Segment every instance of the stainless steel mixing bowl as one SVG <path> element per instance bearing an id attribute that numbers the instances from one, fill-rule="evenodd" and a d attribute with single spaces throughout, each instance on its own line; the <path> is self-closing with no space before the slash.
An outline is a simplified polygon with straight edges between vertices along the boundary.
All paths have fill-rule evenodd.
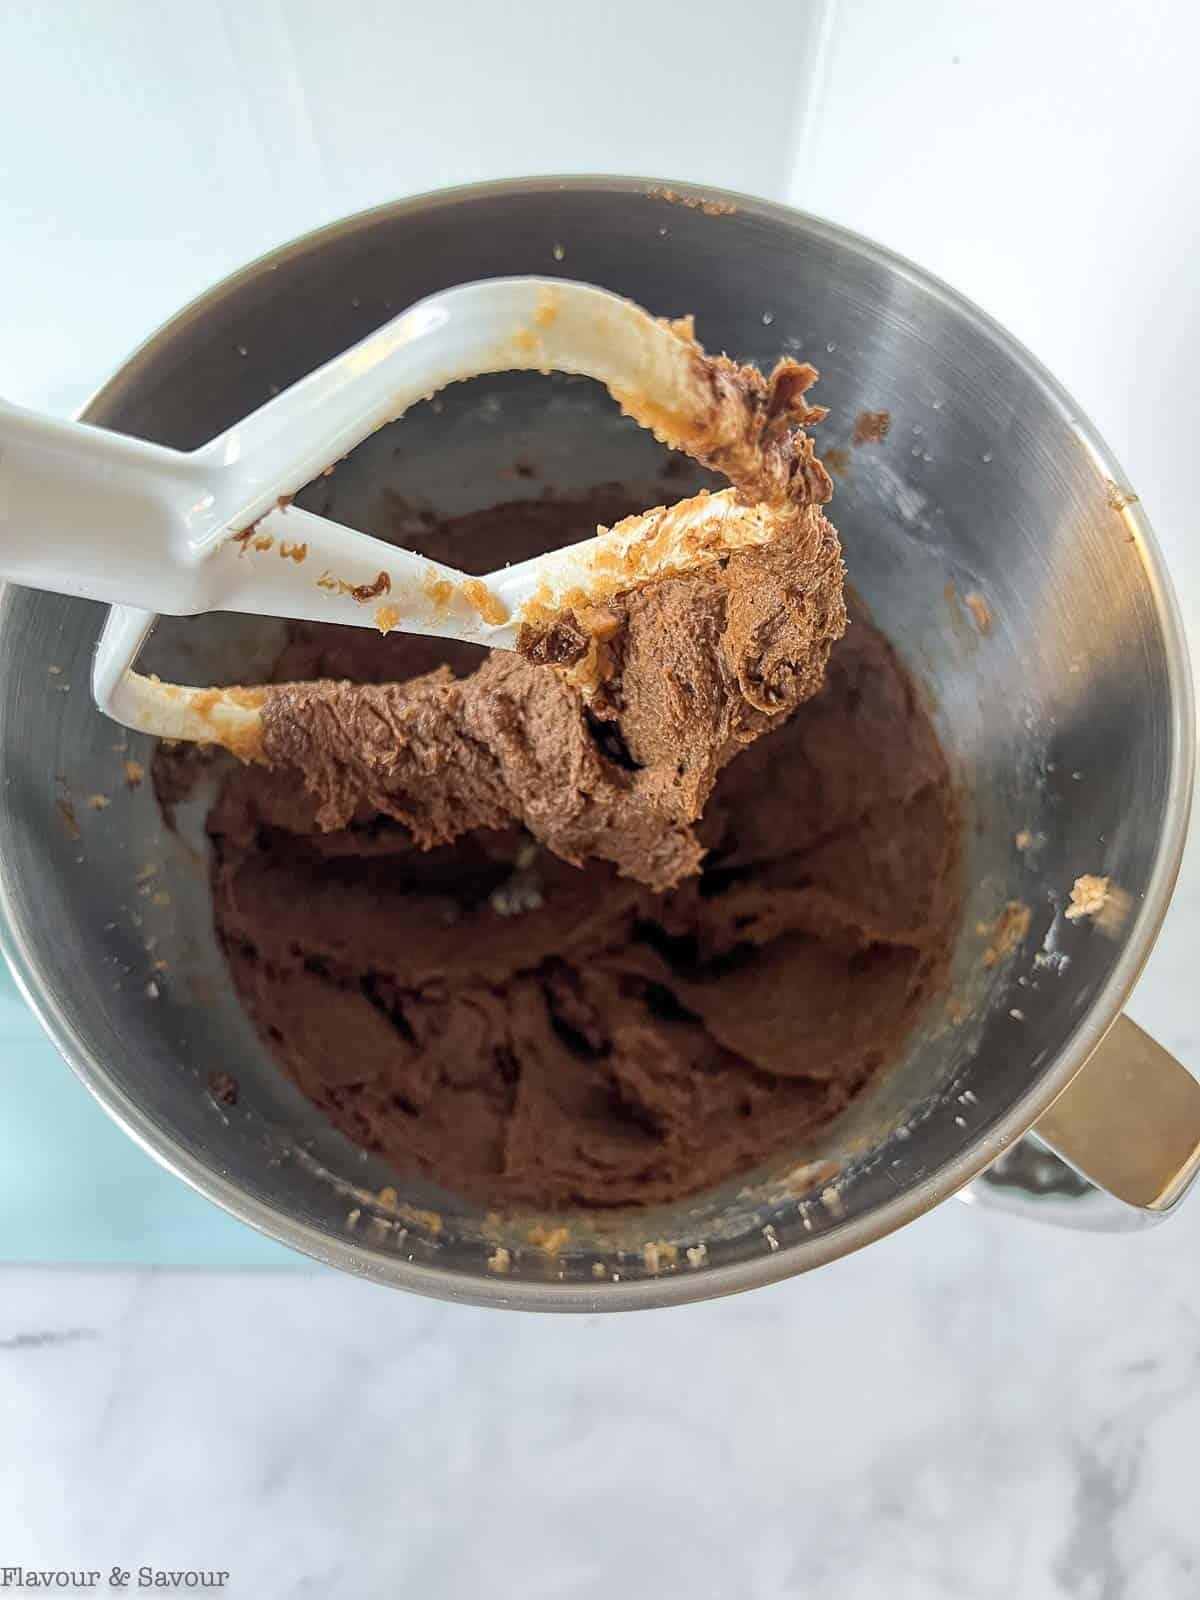
<path id="1" fill-rule="evenodd" d="M 280 1076 L 234 1000 L 212 933 L 202 844 L 164 829 L 149 784 L 127 788 L 122 762 L 150 757 L 92 708 L 87 677 L 101 612 L 90 604 L 9 588 L 0 599 L 0 883 L 7 955 L 22 986 L 73 1069 L 132 1136 L 191 1185 L 251 1224 L 322 1260 L 411 1290 L 491 1304 L 543 1309 L 625 1308 L 689 1300 L 755 1286 L 827 1261 L 908 1221 L 967 1183 L 1032 1128 L 1124 1200 L 1152 1214 L 1172 1204 L 1194 1170 L 1200 1130 L 1195 1082 L 1118 1015 L 1167 907 L 1184 839 L 1194 755 L 1191 692 L 1179 618 L 1150 529 L 1111 455 L 1073 403 L 1031 357 L 977 309 L 906 261 L 825 222 L 761 202 L 624 179 L 562 179 L 483 185 L 390 205 L 316 233 L 255 264 L 190 306 L 140 350 L 88 408 L 91 421 L 184 448 L 197 445 L 412 300 L 454 282 L 495 274 L 557 272 L 611 287 L 662 314 L 694 313 L 705 344 L 763 364 L 792 351 L 820 365 L 819 398 L 833 409 L 820 445 L 845 448 L 860 410 L 891 413 L 884 444 L 849 450 L 834 509 L 853 581 L 928 691 L 938 726 L 970 796 L 963 923 L 950 1006 L 936 1005 L 909 1049 L 836 1127 L 762 1171 L 684 1204 L 635 1215 L 496 1218 L 358 1153 Z M 461 386 L 380 434 L 310 493 L 344 520 L 377 529 L 393 495 L 455 511 L 530 492 L 505 469 L 524 454 L 560 489 L 613 479 L 652 484 L 658 449 L 587 382 L 507 376 Z M 217 619 L 163 622 L 151 644 L 152 666 L 188 682 L 233 681 L 260 671 L 277 635 L 272 625 Z M 1086 872 L 1111 878 L 1116 927 L 1063 918 L 1073 881 Z M 987 929 L 1009 901 L 1029 907 L 1029 933 L 1011 958 L 986 964 Z M 236 1106 L 209 1094 L 214 1069 L 237 1076 Z M 993 619 L 985 633 L 964 602 L 982 595 Z"/>

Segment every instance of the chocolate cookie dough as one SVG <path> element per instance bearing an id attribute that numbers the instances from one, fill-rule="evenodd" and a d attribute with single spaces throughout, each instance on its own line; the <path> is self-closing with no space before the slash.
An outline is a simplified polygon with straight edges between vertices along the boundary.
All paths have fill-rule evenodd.
<path id="1" fill-rule="evenodd" d="M 620 874 L 611 859 L 569 864 L 562 839 L 512 825 L 513 809 L 486 800 L 448 829 L 457 842 L 421 849 L 424 815 L 403 812 L 366 782 L 319 784 L 316 798 L 289 764 L 232 771 L 211 814 L 216 919 L 238 990 L 284 1070 L 349 1137 L 395 1164 L 492 1206 L 632 1206 L 678 1198 L 751 1168 L 838 1111 L 898 1049 L 922 1007 L 943 983 L 957 914 L 958 815 L 947 766 L 922 706 L 886 641 L 861 617 L 833 649 L 823 688 L 805 703 L 758 707 L 772 730 L 754 743 L 703 739 L 719 756 L 706 762 L 684 740 L 675 772 L 661 756 L 686 731 L 690 704 L 660 705 L 646 719 L 587 726 L 609 772 L 654 772 L 681 817 L 698 802 L 704 819 L 686 828 L 700 872 L 681 877 L 674 859 L 657 877 L 666 893 Z M 480 651 L 431 639 L 298 625 L 275 674 L 282 683 L 324 678 L 385 685 L 422 677 L 418 690 L 461 732 Z M 648 497 L 602 489 L 584 504 L 538 501 L 477 514 L 431 529 L 420 542 L 425 552 L 475 572 L 561 544 L 648 503 Z M 554 672 L 509 658 L 494 673 L 503 697 L 511 674 L 554 685 Z M 672 663 L 671 652 L 654 653 L 647 629 L 645 672 Z M 622 661 L 611 693 L 642 664 Z M 530 705 L 520 701 L 511 713 L 527 728 Z"/>
<path id="2" fill-rule="evenodd" d="M 831 643 L 844 632 L 843 567 L 837 535 L 815 505 L 796 509 L 778 538 L 680 576 L 666 577 L 589 609 L 588 633 L 601 637 L 604 661 L 598 684 L 583 689 L 541 658 L 568 659 L 560 648 L 547 650 L 547 634 L 532 636 L 533 661 L 511 652 L 494 651 L 467 679 L 457 679 L 446 667 L 407 682 L 367 685 L 345 681 L 293 683 L 269 690 L 261 708 L 260 761 L 299 772 L 317 802 L 317 820 L 326 830 L 344 827 L 357 818 L 387 816 L 403 824 L 422 848 L 450 842 L 471 830 L 518 824 L 573 866 L 597 858 L 655 889 L 668 889 L 698 870 L 703 852 L 694 830 L 721 768 L 742 748 L 780 723 L 821 685 Z M 577 636 L 576 659 L 584 653 L 584 633 L 570 610 L 554 624 L 554 637 Z"/>

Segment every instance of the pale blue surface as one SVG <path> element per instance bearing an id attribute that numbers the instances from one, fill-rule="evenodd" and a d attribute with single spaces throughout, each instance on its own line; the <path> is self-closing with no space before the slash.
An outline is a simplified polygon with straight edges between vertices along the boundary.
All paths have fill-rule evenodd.
<path id="1" fill-rule="evenodd" d="M 104 1112 L 63 1061 L 27 1007 L 7 970 L 0 962 L 0 1261 L 27 1263 L 130 1263 L 202 1266 L 303 1266 L 310 1262 L 239 1223 L 158 1166 Z"/>

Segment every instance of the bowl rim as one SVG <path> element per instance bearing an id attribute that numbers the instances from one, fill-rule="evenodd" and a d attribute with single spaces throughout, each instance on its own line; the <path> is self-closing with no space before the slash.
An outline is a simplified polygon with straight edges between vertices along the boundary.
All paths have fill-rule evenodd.
<path id="1" fill-rule="evenodd" d="M 324 1264 L 417 1294 L 488 1307 L 542 1311 L 607 1311 L 656 1308 L 720 1297 L 783 1280 L 851 1253 L 911 1222 L 970 1182 L 1032 1127 L 1074 1077 L 1114 1024 L 1153 947 L 1175 887 L 1187 834 L 1195 758 L 1195 729 L 1192 678 L 1180 611 L 1159 546 L 1139 501 L 1123 512 L 1138 543 L 1165 646 L 1170 707 L 1171 746 L 1163 825 L 1148 882 L 1128 940 L 1090 1010 L 1080 1018 L 1056 1055 L 995 1123 L 926 1177 L 865 1214 L 761 1257 L 652 1278 L 584 1283 L 501 1277 L 407 1261 L 363 1241 L 343 1239 L 245 1191 L 181 1145 L 114 1082 L 59 1007 L 17 931 L 9 875 L 0 858 L 0 949 L 25 999 L 69 1066 L 106 1111 L 143 1150 L 196 1191 L 260 1232 Z M 81 420 L 98 421 L 135 385 L 145 364 L 244 285 L 334 239 L 349 237 L 385 218 L 396 219 L 481 200 L 566 192 L 636 195 L 667 189 L 686 199 L 717 200 L 765 221 L 789 226 L 855 252 L 933 295 L 1022 368 L 1089 451 L 1099 472 L 1119 483 L 1128 481 L 1100 433 L 1049 371 L 995 319 L 938 277 L 876 241 L 802 210 L 735 191 L 671 179 L 614 175 L 549 175 L 493 180 L 439 189 L 381 204 L 307 232 L 248 263 L 195 297 L 146 338 L 79 410 Z M 11 605 L 13 585 L 0 585 L 0 612 Z"/>

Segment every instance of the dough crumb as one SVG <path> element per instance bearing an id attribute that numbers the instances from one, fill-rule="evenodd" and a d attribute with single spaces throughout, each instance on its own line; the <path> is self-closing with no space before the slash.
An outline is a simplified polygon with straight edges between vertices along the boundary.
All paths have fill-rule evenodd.
<path id="1" fill-rule="evenodd" d="M 1108 877 L 1085 874 L 1078 877 L 1072 886 L 1070 902 L 1065 912 L 1067 919 L 1075 920 L 1088 916 L 1094 916 L 1102 912 L 1108 902 L 1110 881 Z"/>
<path id="2" fill-rule="evenodd" d="M 443 1217 L 439 1212 L 429 1209 L 419 1208 L 406 1204 L 399 1204 L 395 1208 L 398 1215 L 406 1222 L 416 1227 L 424 1229 L 435 1237 L 441 1234 L 443 1227 Z M 395 1191 L 389 1191 L 394 1195 Z"/>
<path id="3" fill-rule="evenodd" d="M 1138 502 L 1140 497 L 1132 489 L 1120 485 L 1114 480 L 1106 477 L 1105 484 L 1105 493 L 1106 503 L 1114 510 L 1122 512 L 1131 504 Z"/>
<path id="4" fill-rule="evenodd" d="M 698 196 L 682 194 L 671 188 L 652 186 L 646 191 L 648 197 L 662 200 L 670 204 L 676 204 L 692 210 L 698 210 L 708 216 L 721 216 L 737 214 L 737 206 L 730 202 L 714 200 Z"/>
<path id="5" fill-rule="evenodd" d="M 856 417 L 851 438 L 852 445 L 859 446 L 869 443 L 882 443 L 890 430 L 891 422 L 890 412 L 863 410 Z"/>
<path id="6" fill-rule="evenodd" d="M 837 1163 L 829 1161 L 816 1161 L 798 1165 L 786 1174 L 784 1180 L 784 1190 L 791 1198 L 801 1198 L 812 1193 L 838 1176 L 840 1169 Z"/>
<path id="7" fill-rule="evenodd" d="M 991 940 L 982 957 L 983 966 L 992 967 L 1009 956 L 1019 947 L 1028 934 L 1032 915 L 1030 907 L 1016 900 L 1007 903 L 992 925 L 980 924 L 977 931 L 990 933 Z"/>
<path id="8" fill-rule="evenodd" d="M 240 1090 L 237 1078 L 229 1071 L 212 1071 L 208 1077 L 208 1090 L 212 1099 L 220 1105 L 232 1106 L 237 1104 Z"/>
<path id="9" fill-rule="evenodd" d="M 80 840 L 81 834 L 76 814 L 70 799 L 64 795 L 56 802 L 59 813 L 68 834 L 72 840 Z"/>
<path id="10" fill-rule="evenodd" d="M 1014 837 L 1014 843 L 1016 848 L 1021 851 L 1025 851 L 1031 848 L 1034 842 L 1034 836 L 1028 829 L 1023 829 L 1018 831 Z"/>
<path id="11" fill-rule="evenodd" d="M 86 803 L 89 808 L 93 810 L 102 810 L 108 808 L 111 803 L 110 797 L 100 793 L 96 793 L 87 797 Z"/>
<path id="12" fill-rule="evenodd" d="M 497 1246 L 493 1253 L 487 1259 L 488 1270 L 498 1274 L 505 1274 L 509 1272 L 511 1264 L 511 1253 L 505 1246 Z"/>
<path id="13" fill-rule="evenodd" d="M 142 764 L 136 760 L 128 759 L 123 762 L 126 784 L 131 789 L 136 788 L 145 780 L 145 770 Z"/>
<path id="14" fill-rule="evenodd" d="M 530 1245 L 548 1255 L 556 1255 L 560 1253 L 570 1238 L 570 1229 L 564 1225 L 551 1229 L 541 1225 L 536 1225 L 528 1231 L 527 1239 Z"/>
<path id="15" fill-rule="evenodd" d="M 686 1257 L 690 1267 L 698 1270 L 707 1261 L 707 1247 L 703 1242 L 695 1246 L 686 1249 Z"/>
<path id="16" fill-rule="evenodd" d="M 986 637 L 991 633 L 994 619 L 992 609 L 984 596 L 977 591 L 970 591 L 963 595 L 964 603 L 970 611 L 980 634 Z"/>
<path id="17" fill-rule="evenodd" d="M 462 584 L 462 592 L 467 602 L 486 624 L 495 625 L 502 625 L 509 620 L 509 611 L 503 602 L 485 583 L 478 579 L 470 579 Z"/>
<path id="18" fill-rule="evenodd" d="M 647 1273 L 657 1274 L 665 1267 L 675 1267 L 678 1259 L 678 1250 L 676 1246 L 661 1240 L 644 1244 L 642 1254 Z"/>

